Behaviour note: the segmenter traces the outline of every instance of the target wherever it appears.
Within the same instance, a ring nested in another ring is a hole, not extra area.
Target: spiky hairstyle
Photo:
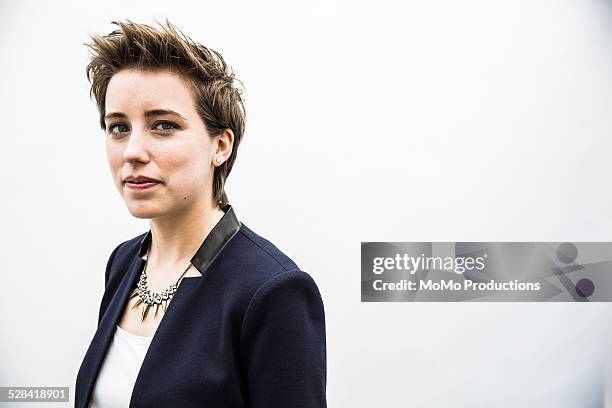
[[[234,135],[234,143],[231,155],[222,165],[215,168],[213,179],[213,197],[217,203],[226,204],[228,200],[224,190],[225,182],[235,162],[238,148],[244,133],[246,115],[242,98],[242,84],[218,52],[192,40],[167,20],[164,24],[158,22],[159,28],[127,21],[111,22],[119,28],[106,35],[91,35],[91,42],[85,43],[91,53],[91,58],[86,70],[87,77],[91,84],[90,95],[95,98],[100,116],[100,126],[105,129],[105,104],[107,88],[112,76],[122,69],[133,69],[169,71],[179,74],[186,80],[193,92],[197,110],[211,136],[219,135],[227,128],[231,129]]]

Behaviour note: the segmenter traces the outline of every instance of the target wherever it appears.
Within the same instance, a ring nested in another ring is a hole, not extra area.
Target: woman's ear
[[[222,133],[216,137],[217,141],[217,146],[213,162],[215,166],[219,166],[227,160],[230,156],[232,152],[234,140],[234,135],[232,129],[226,128],[223,133]]]

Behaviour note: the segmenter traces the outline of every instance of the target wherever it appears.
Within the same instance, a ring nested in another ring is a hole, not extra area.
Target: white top
[[[115,333],[107,354],[101,368],[93,390],[90,408],[124,408],[129,406],[134,385],[141,366],[153,336],[148,337],[135,335],[117,326]]]

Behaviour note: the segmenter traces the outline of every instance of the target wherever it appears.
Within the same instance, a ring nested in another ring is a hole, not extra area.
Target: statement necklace
[[[175,283],[170,284],[165,290],[160,293],[152,292],[147,288],[147,280],[146,269],[148,262],[151,244],[147,251],[146,262],[139,279],[137,286],[133,291],[129,299],[131,299],[137,296],[140,297],[131,308],[132,310],[141,304],[143,305],[141,315],[141,322],[143,322],[147,315],[150,308],[154,308],[154,318],[157,314],[158,308],[161,305],[165,313],[168,304],[177,290],[178,284],[192,264],[188,266]]]

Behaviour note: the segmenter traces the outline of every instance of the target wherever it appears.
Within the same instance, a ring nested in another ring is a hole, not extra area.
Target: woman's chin
[[[157,207],[149,204],[143,203],[132,203],[127,202],[127,207],[132,216],[136,218],[145,219],[150,219],[157,218],[164,215],[167,212]]]

